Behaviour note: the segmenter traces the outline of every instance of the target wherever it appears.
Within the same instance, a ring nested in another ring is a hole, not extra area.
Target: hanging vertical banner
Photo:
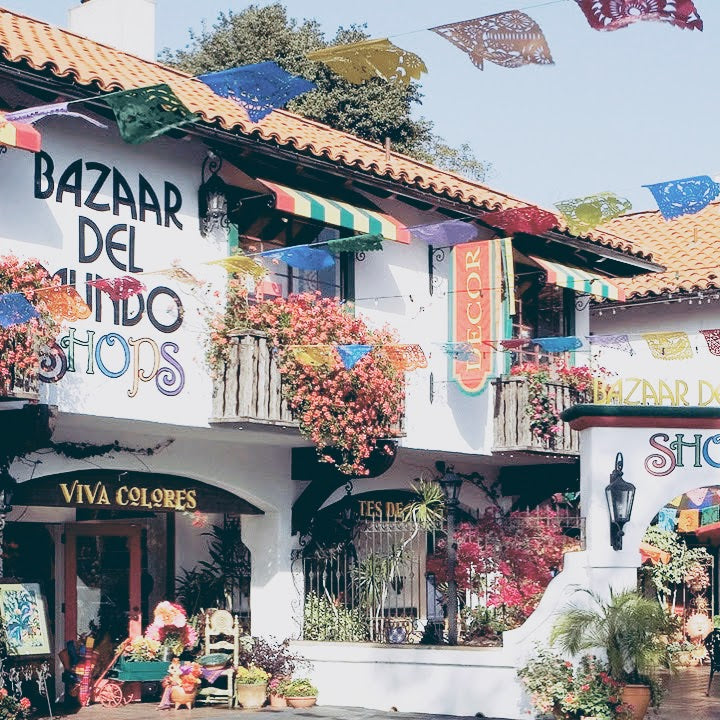
[[[501,238],[503,271],[504,273],[505,295],[506,301],[508,305],[508,315],[516,315],[515,280],[514,261],[512,241],[512,237]]]
[[[482,351],[482,344],[486,341],[505,336],[506,314],[502,298],[502,251],[500,238],[459,245],[452,249],[449,302],[450,319],[449,326],[449,341],[467,343],[477,350],[477,358],[471,361],[463,361],[450,357],[450,378],[455,380],[463,392],[470,395],[478,395],[485,390],[491,377],[499,371],[499,353]]]

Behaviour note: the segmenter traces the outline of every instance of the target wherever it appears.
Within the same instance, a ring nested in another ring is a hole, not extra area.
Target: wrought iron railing
[[[558,383],[544,383],[546,394],[558,417],[558,430],[549,438],[542,437],[533,431],[533,421],[529,410],[531,406],[528,380],[523,377],[504,376],[492,381],[495,388],[494,421],[494,437],[493,452],[516,451],[543,452],[579,455],[579,434],[559,418],[562,411],[582,401],[575,390],[568,386]]]
[[[352,540],[332,547],[313,547],[311,542],[298,556],[302,568],[302,638],[306,640],[352,642],[443,644],[445,634],[445,585],[429,570],[428,561],[445,540],[444,532],[428,533],[409,522],[363,521],[356,525]],[[459,595],[460,606],[466,610],[465,640],[470,640],[470,623],[479,618],[489,627],[507,628],[512,626],[508,608],[490,601],[491,590],[498,581],[498,572],[473,572],[471,590],[463,590]],[[498,519],[509,536],[515,533],[528,539],[552,524],[573,546],[584,548],[584,519],[572,510],[549,513],[538,510]],[[506,549],[494,546],[493,551],[499,564]],[[495,641],[500,642],[500,635],[496,632]]]

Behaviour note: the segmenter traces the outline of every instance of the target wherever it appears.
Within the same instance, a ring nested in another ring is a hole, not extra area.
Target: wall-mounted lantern
[[[625,524],[630,520],[636,489],[634,485],[623,479],[623,455],[618,452],[616,456],[615,467],[610,476],[610,482],[605,489],[610,518],[611,544],[614,550],[621,550]]]
[[[218,230],[227,230],[229,226],[228,209],[228,194],[229,187],[219,176],[219,172],[222,165],[222,158],[210,151],[203,162],[201,173],[201,184],[199,190],[198,204],[200,220],[200,231],[203,237]]]

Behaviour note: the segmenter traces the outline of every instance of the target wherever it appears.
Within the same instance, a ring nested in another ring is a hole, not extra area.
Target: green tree
[[[272,60],[288,71],[306,78],[316,84],[317,89],[294,100],[287,106],[290,111],[381,145],[389,137],[392,149],[475,179],[485,179],[484,165],[473,158],[469,146],[464,145],[457,151],[432,133],[433,123],[424,118],[414,119],[411,114],[414,106],[421,104],[422,96],[417,83],[405,84],[373,78],[359,85],[349,83],[321,63],[309,61],[305,56],[308,52],[332,45],[355,42],[370,37],[363,26],[340,28],[328,42],[316,19],[299,21],[288,17],[286,9],[279,1],[264,7],[252,4],[240,12],[221,13],[213,27],[204,26],[198,34],[190,30],[190,42],[184,49],[175,50],[165,49],[161,54],[161,60],[193,75],[216,71],[242,65]]]

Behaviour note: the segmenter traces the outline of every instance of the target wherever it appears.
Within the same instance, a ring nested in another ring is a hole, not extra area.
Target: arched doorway
[[[642,565],[639,571],[639,580],[645,593],[654,596],[672,613],[678,617],[678,631],[670,641],[677,665],[690,666],[703,662],[707,656],[705,640],[713,628],[713,618],[718,612],[718,578],[716,570],[720,548],[720,485],[706,485],[687,491],[673,498],[660,508],[647,529],[640,545]]]
[[[139,634],[151,618],[153,607],[162,600],[174,600],[181,589],[184,603],[202,591],[202,603],[215,599],[218,607],[232,606],[249,626],[250,553],[240,539],[242,516],[263,514],[260,509],[227,490],[181,476],[146,472],[96,469],[39,477],[16,486],[6,534],[5,553],[12,553],[11,571],[18,581],[40,582],[52,611],[50,621],[59,646],[88,634],[115,644],[127,637]],[[47,539],[46,556],[52,559],[41,568],[33,560],[33,537]],[[198,603],[187,609],[192,615]]]

